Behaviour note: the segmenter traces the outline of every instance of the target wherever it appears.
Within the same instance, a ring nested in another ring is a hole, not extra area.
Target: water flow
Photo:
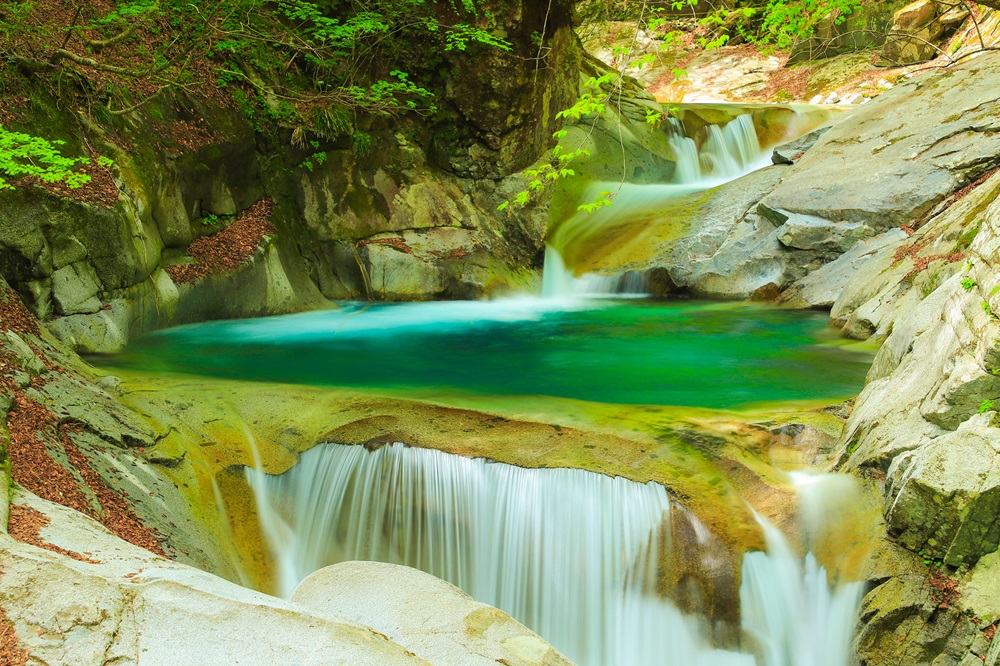
[[[751,553],[744,557],[741,593],[741,609],[744,630],[756,639],[764,656],[764,666],[816,666],[852,664],[851,646],[864,587],[863,581],[835,583],[810,550],[803,559],[793,552],[779,530],[761,519],[768,550],[767,555]],[[799,519],[805,548],[810,549],[832,532],[846,529],[839,515],[829,510],[845,498],[860,500],[856,482],[848,475],[793,473],[791,477],[796,487],[800,501]]]
[[[602,228],[636,208],[648,210],[669,199],[723,184],[771,163],[760,147],[752,116],[744,113],[723,126],[709,125],[703,130],[706,134],[700,149],[695,139],[687,135],[682,123],[671,117],[666,129],[670,134],[669,143],[674,152],[675,168],[673,182],[668,185],[627,185],[609,187],[617,193],[614,206],[594,214],[580,214],[562,224],[546,249],[543,277],[543,297],[565,297],[608,294],[647,294],[644,275],[634,271],[621,275],[586,275],[578,277],[565,266],[561,252],[572,243],[602,233]],[[584,197],[591,198],[594,192],[609,189],[603,182],[599,187],[590,187]]]
[[[711,648],[702,621],[683,614],[656,593],[657,568],[663,566],[657,546],[668,541],[670,502],[663,486],[653,483],[642,484],[575,469],[532,470],[395,444],[369,451],[363,447],[325,444],[304,453],[299,463],[281,477],[246,469],[256,497],[263,530],[276,560],[281,593],[288,596],[305,576],[323,566],[345,560],[377,560],[411,565],[453,582],[479,600],[501,608],[530,627],[582,666],[756,666],[755,656]],[[763,659],[758,666],[847,666],[858,590],[846,586],[831,592],[824,571],[807,557],[804,570],[778,531],[767,526],[769,554],[753,553],[744,558],[743,626],[757,640]]]

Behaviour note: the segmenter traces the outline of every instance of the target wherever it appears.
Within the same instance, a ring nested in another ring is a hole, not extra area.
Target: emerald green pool
[[[610,403],[734,408],[761,402],[847,398],[860,392],[872,355],[838,342],[823,314],[778,309],[761,305],[636,299],[567,301],[517,298],[507,301],[386,304],[343,303],[339,309],[260,319],[205,323],[157,332],[138,339],[120,355],[99,359],[99,365],[245,379],[346,387],[491,395],[541,395]]]

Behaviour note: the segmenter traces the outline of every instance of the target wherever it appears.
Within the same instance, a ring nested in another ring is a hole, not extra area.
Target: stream
[[[376,446],[350,446],[330,442],[303,452],[297,464],[282,475],[266,475],[259,465],[245,469],[274,565],[277,590],[288,597],[308,574],[328,564],[354,559],[387,561],[416,567],[452,582],[477,599],[510,613],[582,666],[848,666],[863,582],[850,582],[820,565],[805,543],[793,543],[783,531],[757,516],[767,549],[742,555],[738,627],[728,627],[731,640],[719,642],[713,619],[683,612],[663,593],[662,582],[672,564],[671,515],[684,511],[705,570],[718,566],[714,535],[656,482],[642,483],[579,469],[531,469],[389,442]],[[827,326],[827,315],[752,304],[635,298],[645,291],[643,275],[578,275],[563,264],[562,255],[576,243],[597,244],[602,228],[630,210],[731,180],[766,162],[748,115],[721,127],[710,127],[700,146],[676,126],[672,140],[679,161],[674,184],[623,187],[617,206],[589,220],[579,216],[562,223],[551,237],[546,256],[544,297],[517,297],[488,302],[342,303],[329,310],[262,319],[204,323],[157,332],[135,340],[122,354],[95,360],[106,368],[358,389],[418,400],[561,399],[611,405],[664,406],[734,410],[785,403],[832,404],[858,395],[871,362],[871,352],[839,341]],[[821,508],[831,501],[823,492],[845,495],[843,483],[802,482],[802,477],[786,477],[800,495],[802,534],[821,535],[832,530]]]

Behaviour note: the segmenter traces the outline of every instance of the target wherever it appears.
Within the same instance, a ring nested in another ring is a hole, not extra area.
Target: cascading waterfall
[[[618,191],[613,208],[590,215],[580,215],[578,220],[569,220],[562,225],[559,242],[547,245],[543,277],[543,296],[552,297],[610,294],[646,294],[645,276],[634,271],[621,275],[606,276],[589,274],[578,278],[567,268],[557,247],[573,242],[572,236],[599,234],[604,223],[610,222],[630,209],[651,207],[660,201],[716,186],[737,178],[769,163],[760,146],[752,116],[744,113],[723,126],[711,125],[704,128],[707,135],[700,149],[694,138],[688,136],[682,123],[673,118],[668,119],[667,130],[670,134],[669,143],[675,154],[675,171],[673,182],[667,185],[640,185],[630,184],[609,186],[603,183],[590,187],[585,196],[589,198],[596,192],[609,189]],[[566,233],[568,228],[575,228],[575,232]]]
[[[281,593],[288,596],[305,576],[323,566],[345,560],[377,560],[411,565],[455,583],[478,600],[499,607],[526,624],[580,665],[747,666],[846,666],[859,591],[849,586],[831,590],[824,571],[807,556],[804,570],[777,530],[767,527],[768,553],[753,553],[744,557],[742,603],[744,629],[757,641],[762,662],[752,655],[712,648],[701,621],[683,614],[656,593],[658,545],[667,538],[671,505],[664,487],[654,483],[643,484],[575,469],[528,469],[395,444],[370,451],[364,447],[326,444],[305,452],[297,465],[280,477],[249,469],[245,472],[256,496],[262,528],[276,561]]]

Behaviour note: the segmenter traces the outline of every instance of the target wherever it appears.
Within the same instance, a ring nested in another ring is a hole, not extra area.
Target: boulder
[[[876,261],[884,249],[894,250],[908,237],[902,230],[894,229],[854,245],[851,249],[833,261],[808,274],[788,287],[779,297],[778,302],[794,307],[803,308],[831,308],[837,300],[842,295],[854,276],[865,270],[867,274],[869,264]]]
[[[804,154],[808,150],[813,147],[820,138],[830,129],[830,125],[824,125],[796,139],[781,144],[773,149],[771,159],[773,164],[792,164]]]
[[[98,312],[103,305],[97,295],[101,289],[98,276],[90,264],[82,261],[78,261],[52,272],[52,296],[55,303],[57,313],[61,315],[84,314],[90,314]]]
[[[895,12],[891,29],[881,53],[883,60],[895,66],[912,64],[932,59],[940,53],[937,44],[945,32],[945,26],[936,20],[938,13],[938,4],[932,0],[916,0]]]
[[[5,574],[0,578],[0,604],[32,661],[53,666],[162,665],[244,664],[265,666],[276,662],[309,665],[345,664],[428,665],[424,661],[372,629],[340,617],[252,591],[196,569],[157,556],[118,539],[84,515],[15,490],[12,524],[26,513],[40,514],[50,522],[39,530],[38,540],[45,548],[17,541],[0,533],[0,560]]]
[[[993,412],[964,422],[957,430],[936,438],[911,455],[898,457],[890,468],[889,492],[897,496],[886,515],[890,530],[904,546],[923,552],[927,559],[939,559],[951,566],[975,563],[981,555],[994,551],[1000,543],[1000,524],[995,520],[1000,511],[1000,430],[990,426]]]
[[[763,201],[767,208],[838,221],[866,224],[878,233],[892,227],[909,224],[929,212],[950,193],[976,178],[1000,160],[1000,105],[992,91],[1000,86],[1000,55],[987,53],[972,63],[963,63],[945,73],[930,73],[898,85],[835,124],[789,171],[783,180]]]
[[[872,229],[863,223],[849,222],[834,222],[820,218],[792,213],[786,216],[786,221],[777,230],[777,238],[780,243],[788,248],[832,253],[837,256],[847,251],[857,242],[873,235]]]
[[[502,611],[476,601],[452,584],[418,570],[394,564],[352,561],[329,566],[315,572],[302,581],[292,596],[292,601],[319,612],[336,615],[372,628],[426,661],[436,665],[473,666],[493,666],[498,663],[513,666],[572,666],[568,660],[534,633]]]

